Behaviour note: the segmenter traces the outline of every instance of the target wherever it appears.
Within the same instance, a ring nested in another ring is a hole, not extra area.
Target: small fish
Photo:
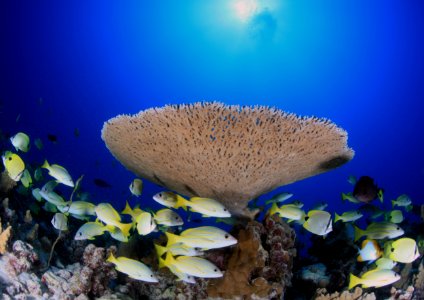
[[[290,205],[297,206],[295,207],[302,208],[304,205],[304,203],[300,202],[302,201],[296,200],[288,204]]]
[[[58,229],[56,230],[64,231],[68,230],[68,220],[66,216],[62,213],[56,213],[53,218],[51,222],[54,228]]]
[[[135,178],[131,183],[129,187],[131,194],[137,197],[139,197],[142,193],[143,187],[143,183],[141,179]]]
[[[69,204],[65,206],[58,206],[58,209],[63,213],[68,213],[74,216],[92,216],[96,215],[95,210],[95,206],[93,203],[82,201],[73,201],[69,206]]]
[[[147,235],[154,231],[155,230],[157,225],[152,216],[149,212],[142,212],[136,217],[135,221],[137,230],[140,235]]]
[[[388,238],[390,239],[395,238],[404,234],[404,231],[396,224],[388,222],[376,222],[371,224],[365,229],[367,230],[362,230],[354,225],[354,237],[355,242],[363,236],[365,236],[369,239],[381,239]]]
[[[374,269],[363,274],[362,277],[358,277],[350,273],[349,287],[347,288],[351,289],[357,285],[362,283],[362,288],[376,287],[380,287],[388,285],[393,283],[397,281],[401,278],[400,275],[391,270],[383,269]]]
[[[331,232],[332,230],[332,221],[331,214],[325,211],[316,210],[312,210],[308,212],[308,213],[303,224],[303,227],[310,232],[317,235],[324,236]]]
[[[30,188],[28,187],[32,186],[32,178],[29,171],[26,169],[25,169],[22,176],[20,180],[21,182],[25,188]]]
[[[179,198],[182,198],[183,200],[187,200],[186,199],[175,193],[171,192],[159,192],[153,196],[153,200],[169,208],[175,208]],[[180,202],[182,201],[181,199]]]
[[[174,266],[180,271],[184,273],[195,277],[208,278],[218,278],[223,276],[222,272],[212,263],[204,258],[188,256],[178,256],[175,259],[169,251],[164,262],[164,266]]]
[[[115,265],[115,269],[127,275],[131,278],[142,281],[155,283],[159,281],[154,275],[152,271],[147,266],[140,262],[136,260],[130,259],[122,256],[115,258],[112,252],[106,261],[111,263]]]
[[[311,209],[314,210],[324,210],[328,205],[328,203],[322,202],[318,203]]]
[[[178,270],[178,268],[171,264],[167,266],[170,271],[175,275],[177,276],[179,281],[182,281],[188,283],[192,283],[192,284],[196,283],[196,282],[193,276],[186,274]],[[165,265],[165,260],[160,257],[159,258],[159,268],[167,267]]]
[[[355,176],[351,175],[349,176],[347,181],[352,185],[354,186],[357,182],[357,180]]]
[[[336,212],[335,215],[334,221],[335,223],[340,220],[344,222],[353,222],[361,218],[363,215],[360,211],[354,210],[356,211],[349,211],[345,212],[341,215],[338,215]]]
[[[17,134],[10,138],[10,140],[16,151],[19,151],[26,152],[29,150],[30,140],[29,136],[26,134],[22,132],[18,132]]]
[[[285,201],[291,198],[293,195],[292,193],[288,193],[285,192],[281,193],[274,195],[271,199],[266,201],[265,204],[267,205],[271,203],[280,203]]]
[[[25,169],[25,164],[21,158],[16,154],[9,151],[6,151],[2,156],[2,158],[3,164],[6,170],[9,177],[14,181],[18,182],[21,178]]]
[[[292,221],[298,221],[303,224],[305,217],[305,213],[303,210],[296,206],[291,204],[282,205],[281,207],[278,207],[276,203],[273,203],[271,209],[270,207],[269,213],[272,215],[276,213],[282,218],[286,218]]]
[[[48,181],[42,188],[39,192],[40,195],[48,202],[56,206],[66,206],[68,203],[59,195],[55,192],[54,191],[54,187],[58,184],[54,181]]]
[[[358,209],[363,213],[370,214],[370,218],[373,219],[375,219],[379,217],[384,215],[385,212],[378,207],[371,204],[364,204]]]
[[[177,243],[169,246],[161,246],[157,244],[154,244],[157,255],[160,257],[169,251],[174,256],[182,255],[187,256],[199,256],[204,254],[203,252],[198,250],[195,248],[189,247],[181,243]]]
[[[389,222],[396,223],[396,224],[401,223],[404,219],[403,214],[401,210],[392,210],[394,211],[387,212],[385,215],[385,220]]]
[[[49,175],[56,179],[57,181],[58,182],[70,187],[74,187],[74,184],[70,175],[66,169],[61,166],[54,164],[50,165],[46,159],[44,163],[41,167],[47,169],[49,173]]]
[[[159,225],[162,225],[170,227],[173,226],[180,226],[184,224],[183,219],[175,212],[170,209],[166,208],[160,210],[153,214],[153,218],[155,222]]]
[[[79,228],[74,238],[76,240],[94,240],[96,236],[99,236],[104,234],[104,232],[110,230],[111,226],[109,225],[103,225],[102,223],[98,222],[87,222]]]
[[[380,188],[374,183],[374,179],[368,176],[363,176],[359,178],[359,179],[356,183],[352,194],[355,198],[356,199],[362,202],[368,203],[372,201],[378,197],[379,192]],[[380,198],[381,203],[382,202],[382,198]]]
[[[107,226],[111,228],[109,231],[110,234],[112,238],[121,242],[127,243],[129,240],[129,236],[124,234],[120,228],[113,226],[109,225]]]
[[[386,269],[390,270],[393,269],[396,264],[397,263],[388,258],[384,257],[382,257],[376,261],[376,269]]]
[[[343,201],[348,200],[349,202],[356,203],[360,203],[360,201],[355,198],[351,193],[341,193],[342,199]]]
[[[56,206],[53,204],[49,202],[45,202],[43,206],[43,209],[48,212],[55,213],[58,211]]]
[[[238,222],[237,221],[235,218],[231,218],[232,217],[228,218],[216,218],[216,223],[222,223],[233,226],[234,225]]]
[[[34,172],[34,179],[37,181],[42,181],[44,179],[41,168],[37,168]]]
[[[127,238],[131,229],[133,225],[132,223],[126,223],[128,224],[121,223],[121,218],[118,212],[108,203],[99,203],[95,208],[96,215],[99,220],[108,225],[110,225],[118,227]]]
[[[74,135],[75,137],[79,137],[80,135],[80,133],[79,128],[75,128],[74,131]]]
[[[34,141],[34,143],[36,147],[40,152],[44,147],[42,140],[40,138],[36,138]]]
[[[41,189],[37,188],[32,190],[32,194],[35,199],[40,202],[43,199],[41,195],[40,194],[40,190]]]
[[[144,212],[143,210],[142,210],[138,207],[131,208],[127,200],[124,210],[120,213],[123,214],[130,215],[132,219],[132,220],[135,224],[136,221],[135,221],[140,214]]]
[[[225,231],[219,228],[211,226],[203,226],[201,227],[191,228],[181,232],[180,236],[166,232],[168,240],[167,246],[178,243],[182,243],[189,247],[196,248],[209,249],[220,248],[230,246],[236,244],[237,240],[231,235]]]
[[[410,263],[417,259],[420,255],[416,241],[410,238],[401,238],[394,241],[390,241],[386,243],[385,248],[385,256],[389,258],[394,261],[404,263]]]
[[[411,206],[412,202],[409,196],[405,194],[401,194],[396,200],[392,200],[392,207],[398,206],[403,207],[407,207]]]
[[[231,217],[230,212],[219,202],[215,200],[210,198],[192,197],[188,201],[181,197],[177,201],[175,208],[183,207],[190,207],[191,212],[196,212],[202,214],[203,217]]]
[[[48,134],[47,137],[49,141],[53,143],[57,143],[58,139],[56,135],[52,134]]]
[[[93,181],[96,186],[103,188],[110,188],[113,186],[104,180],[99,178],[95,178]]]
[[[362,247],[357,258],[357,261],[360,262],[369,261],[373,261],[379,258],[382,254],[382,252],[378,244],[375,240],[364,240],[362,243]]]

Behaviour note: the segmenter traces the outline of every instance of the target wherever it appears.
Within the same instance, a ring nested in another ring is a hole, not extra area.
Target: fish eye
[[[12,159],[12,157],[9,157],[8,160],[11,161]]]
[[[151,273],[150,277],[153,278],[153,275]]]
[[[393,248],[391,248],[391,252],[394,252],[395,249]]]
[[[398,230],[400,230],[400,227],[395,228]]]
[[[229,235],[227,233],[225,236],[225,239],[228,239],[229,237]]]
[[[218,272],[218,270],[216,269],[214,269],[214,272]]]
[[[159,193],[159,197],[162,197],[162,193]]]

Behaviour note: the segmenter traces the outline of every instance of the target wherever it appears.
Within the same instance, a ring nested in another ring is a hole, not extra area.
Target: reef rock
[[[278,187],[336,168],[352,159],[354,152],[347,145],[347,133],[328,120],[312,117],[301,117],[273,108],[262,106],[231,106],[215,102],[183,105],[173,105],[145,110],[133,116],[121,115],[107,121],[102,128],[102,138],[113,155],[128,169],[138,175],[183,195],[214,198],[223,203],[234,215],[252,216],[246,208],[249,201]]]
[[[237,297],[245,299],[266,299],[283,297],[285,289],[291,282],[293,257],[296,253],[294,246],[295,235],[293,230],[277,216],[265,218],[263,225],[255,221],[250,222],[247,227],[239,232],[238,239],[238,243],[231,253],[223,278],[209,281],[207,292],[209,297],[226,299]]]

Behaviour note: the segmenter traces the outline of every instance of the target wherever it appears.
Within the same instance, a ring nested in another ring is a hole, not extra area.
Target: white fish
[[[65,206],[59,206],[58,209],[63,213],[68,213],[75,216],[92,216],[96,215],[95,210],[95,206],[93,203],[82,201],[73,201],[69,206],[69,204]]]
[[[221,203],[216,200],[209,198],[193,197],[188,200],[183,199],[185,198],[180,197],[177,201],[175,208],[183,207],[190,207],[190,210],[194,212],[201,213],[205,217],[220,217],[222,218],[227,217],[231,217],[230,213]]]
[[[129,187],[131,193],[137,197],[138,197],[142,194],[143,184],[142,180],[137,178],[131,182],[131,183]]]
[[[20,132],[18,133],[9,139],[16,150],[17,151],[27,152],[29,149],[30,139],[28,135],[22,132]]]
[[[48,202],[56,206],[64,206],[68,204],[70,202],[67,202],[53,190],[56,185],[56,183],[51,181],[45,184],[39,192],[39,193],[43,199],[44,199]]]
[[[68,230],[68,220],[66,216],[62,213],[56,213],[52,219],[52,221],[51,222],[54,227],[55,228],[59,230],[64,231]]]
[[[108,231],[108,225],[103,225],[102,223],[98,222],[87,222],[79,228],[76,234],[74,239],[77,240],[92,240],[97,236],[103,235],[105,231]]]
[[[169,251],[174,256],[182,255],[187,256],[200,256],[204,254],[203,252],[198,250],[198,249],[190,247],[187,246],[182,243],[176,243],[169,246],[164,247],[156,244],[154,244],[156,251],[159,257],[168,252]]]
[[[126,223],[128,224],[121,223],[121,217],[117,211],[108,203],[99,203],[95,208],[95,212],[98,219],[104,223],[108,225],[110,225],[118,227],[127,238],[131,229],[133,225],[132,223]]]
[[[156,227],[156,223],[153,218],[151,214],[147,212],[141,212],[137,217],[135,221],[137,225],[136,227],[139,234],[142,235],[147,235],[154,231]]]
[[[162,205],[163,205],[169,208],[175,208],[179,198],[183,198],[183,200],[187,200],[186,199],[172,192],[159,192],[153,196],[153,200],[154,200]]]
[[[177,276],[179,281],[182,281],[188,283],[196,283],[194,277],[190,275],[184,273],[180,271],[179,271],[177,267],[171,264],[172,265],[168,265],[168,269],[175,275]],[[159,258],[159,268],[161,268],[165,267],[165,260],[160,257]]]
[[[362,243],[362,248],[359,252],[359,254],[357,258],[357,261],[361,262],[366,261],[373,261],[379,258],[382,254],[382,252],[377,242],[373,240],[364,240]]]
[[[332,231],[332,223],[331,214],[325,211],[315,210],[310,210],[305,218],[307,220],[303,223],[303,227],[312,233],[322,236],[323,236],[327,234]]]
[[[377,270],[378,269],[386,269],[391,270],[396,264],[397,263],[388,258],[384,257],[381,258],[376,261]]]

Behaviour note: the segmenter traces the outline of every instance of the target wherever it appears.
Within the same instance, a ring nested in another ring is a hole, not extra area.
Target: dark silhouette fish
[[[382,190],[374,183],[374,179],[368,176],[361,176],[354,186],[353,195],[356,199],[362,202],[368,203],[379,197],[381,201],[379,194]]]
[[[102,179],[97,178],[93,180],[94,184],[99,187],[104,188],[111,188],[112,186],[112,185]]]
[[[50,142],[55,143],[56,143],[58,139],[56,135],[50,134],[48,134],[47,137]]]

